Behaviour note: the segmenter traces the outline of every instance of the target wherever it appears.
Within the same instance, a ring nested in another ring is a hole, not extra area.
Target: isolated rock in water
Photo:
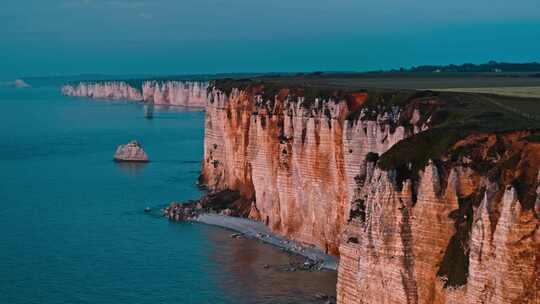
[[[21,79],[16,79],[14,82],[14,86],[17,88],[27,88],[31,86],[23,80]]]
[[[134,140],[127,143],[129,144],[121,145],[118,147],[114,156],[114,161],[125,162],[148,162],[149,160],[147,155],[140,144]]]

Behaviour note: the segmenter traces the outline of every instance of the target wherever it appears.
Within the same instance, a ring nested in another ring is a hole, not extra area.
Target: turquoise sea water
[[[331,272],[284,272],[275,267],[264,269],[263,264],[286,265],[291,257],[276,248],[253,241],[231,239],[229,231],[203,225],[170,223],[162,218],[144,213],[143,208],[150,205],[155,209],[174,200],[179,201],[198,197],[199,193],[195,185],[199,170],[203,146],[204,113],[167,109],[157,110],[153,120],[143,119],[143,106],[137,103],[96,101],[68,98],[60,95],[58,86],[43,85],[27,89],[0,88],[1,123],[0,138],[0,303],[317,303],[313,296],[316,292],[335,293],[336,274]],[[133,166],[122,165],[112,162],[112,156],[117,145],[127,142],[132,139],[139,139],[152,160],[150,164]]]

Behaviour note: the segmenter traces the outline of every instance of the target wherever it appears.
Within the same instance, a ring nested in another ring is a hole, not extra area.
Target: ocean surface
[[[143,105],[131,102],[113,102],[61,97],[58,84],[44,82],[27,89],[0,87],[1,124],[0,131],[0,303],[13,304],[26,303],[320,303],[313,296],[320,292],[331,295],[335,293],[336,276],[335,272],[287,272],[280,269],[294,258],[274,247],[251,240],[231,239],[230,231],[200,224],[172,223],[154,214],[144,213],[143,208],[150,206],[155,210],[170,202],[197,198],[200,194],[195,184],[199,171],[203,147],[204,113],[174,109],[157,109],[153,120],[143,119]],[[116,147],[133,139],[139,139],[152,161],[148,164],[122,165],[111,161]],[[270,263],[270,269],[263,268]]]

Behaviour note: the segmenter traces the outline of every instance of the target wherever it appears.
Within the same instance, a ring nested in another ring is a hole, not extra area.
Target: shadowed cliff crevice
[[[400,199],[401,207],[400,207],[402,218],[400,229],[400,234],[403,251],[402,262],[404,271],[401,275],[405,293],[406,293],[407,304],[414,304],[418,303],[418,294],[415,277],[413,243],[413,235],[411,227],[411,209],[413,206],[404,202]]]
[[[414,102],[414,93],[375,93],[370,100],[370,92],[347,92],[333,89],[318,95],[321,91],[308,88],[295,88],[279,87],[260,83],[250,84],[239,81],[247,86],[221,88],[218,82],[209,91],[205,137],[205,159],[209,160],[203,164],[203,180],[208,180],[211,189],[242,189],[246,184],[253,185],[255,203],[262,220],[268,222],[273,230],[298,240],[325,248],[333,254],[337,254],[343,228],[350,217],[350,207],[354,190],[354,180],[358,173],[358,162],[362,162],[367,156],[372,167],[379,155],[411,132],[421,129],[425,120],[419,119],[419,107],[424,104],[434,107],[435,103]],[[411,104],[412,108],[401,115],[401,106],[405,107]],[[350,123],[352,118],[350,112],[357,112],[357,121]],[[220,142],[218,150],[212,148],[213,142]],[[241,174],[249,167],[250,174]],[[234,83],[225,81],[226,87]],[[405,131],[405,126],[411,130]]]
[[[398,292],[387,296],[384,301],[390,303],[434,303],[446,303],[455,298],[461,303],[478,300],[506,304],[510,299],[517,303],[533,303],[536,292],[528,287],[537,284],[538,241],[531,237],[539,233],[538,214],[532,210],[538,201],[540,162],[540,145],[529,140],[534,130],[491,134],[483,133],[471,135],[458,141],[437,160],[429,161],[423,169],[414,172],[411,165],[385,171],[377,168],[375,174],[384,178],[371,179],[366,171],[361,171],[357,178],[357,194],[352,204],[345,239],[349,241],[341,245],[341,250],[348,253],[340,268],[344,271],[352,271],[350,267],[358,264],[356,272],[339,276],[351,281],[360,271],[371,279],[355,279],[359,292],[355,293],[348,289],[342,290],[341,285],[350,286],[351,282],[338,281],[338,293],[345,303],[358,303],[374,301],[376,293],[367,290],[382,288],[392,281],[405,296],[401,299]],[[392,236],[392,222],[399,223],[399,238],[404,257],[399,265],[394,260],[395,236]],[[394,220],[392,200],[395,195],[402,198],[400,208],[401,222]],[[399,276],[395,276],[390,269],[399,269]],[[499,277],[505,277],[504,284],[497,281]],[[361,301],[351,300],[360,297]]]
[[[484,195],[485,189],[481,189],[478,193],[474,193],[466,197],[458,199],[459,209],[452,211],[448,216],[454,221],[455,233],[450,240],[439,268],[437,275],[444,279],[444,288],[466,285],[469,271],[469,245],[472,225],[474,216],[473,212],[473,208],[478,208]]]

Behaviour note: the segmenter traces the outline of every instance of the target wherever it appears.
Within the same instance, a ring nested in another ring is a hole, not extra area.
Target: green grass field
[[[481,93],[490,94],[494,94],[504,96],[510,96],[528,98],[540,98],[540,86],[533,86],[529,87],[493,87],[471,88],[462,88],[440,89],[433,89],[435,90],[455,92]]]

